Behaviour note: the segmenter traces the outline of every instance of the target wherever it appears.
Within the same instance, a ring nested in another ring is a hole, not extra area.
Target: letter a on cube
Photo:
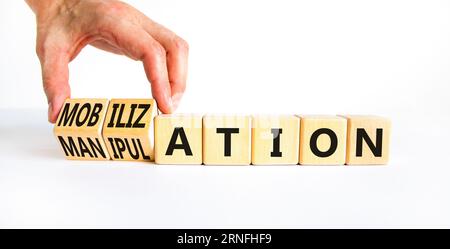
[[[203,117],[203,161],[205,165],[249,165],[251,161],[251,129],[250,125],[251,119],[249,116],[221,116],[207,115]]]
[[[298,163],[299,153],[299,141],[300,119],[293,115],[270,116],[261,115],[252,117],[252,164],[257,165],[295,165]]]
[[[387,164],[389,159],[389,151],[390,139],[391,123],[389,119],[377,116],[347,115],[346,117],[348,122],[347,135],[347,147],[346,164],[351,165],[380,165]]]
[[[88,160],[109,160],[109,155],[103,139],[101,131],[106,115],[108,104],[108,99],[67,99],[62,107],[54,128],[54,133],[64,152],[67,159]]]
[[[150,161],[154,160],[153,135],[153,119],[157,112],[156,102],[152,99],[111,99],[103,128],[103,136],[107,147],[112,159],[117,160],[146,161]]]
[[[346,147],[346,140],[347,120],[344,118],[336,116],[318,115],[312,115],[308,116],[301,116],[300,133],[300,154],[299,163],[302,165],[342,165],[345,163]]]
[[[192,115],[166,114],[155,116],[155,163],[160,164],[202,164],[202,116]]]

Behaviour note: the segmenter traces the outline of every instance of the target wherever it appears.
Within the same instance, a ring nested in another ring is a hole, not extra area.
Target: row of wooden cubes
[[[125,160],[154,161],[159,164],[195,164],[216,165],[300,165],[386,164],[389,157],[390,121],[385,118],[373,116],[316,116],[278,115],[250,116],[228,115],[190,115],[170,114],[157,115],[157,108],[154,99],[84,99],[68,99],[64,104],[54,128],[54,132],[67,158],[72,159],[99,160]]]

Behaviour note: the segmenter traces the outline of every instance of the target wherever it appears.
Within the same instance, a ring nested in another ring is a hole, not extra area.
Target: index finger
[[[142,61],[143,62],[146,75],[151,84],[152,94],[156,101],[160,110],[164,113],[172,113],[174,108],[172,103],[171,94],[167,69],[166,56],[166,52],[162,45],[144,30],[142,28],[130,23],[122,22],[109,29],[111,33],[110,35],[105,35],[104,39],[114,43],[116,46],[121,48],[124,54],[133,59]]]
[[[187,42],[168,29],[144,16],[143,25],[145,30],[156,40],[163,46],[167,53],[166,57],[167,63],[168,74],[171,90],[171,95],[174,108],[175,110],[186,88],[188,61],[188,57],[189,47]]]

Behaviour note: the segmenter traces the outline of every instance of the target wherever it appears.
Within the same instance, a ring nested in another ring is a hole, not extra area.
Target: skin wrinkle
[[[99,38],[97,38],[91,35],[88,34],[83,37],[81,37],[80,36],[79,41],[75,42],[75,45],[74,45],[69,53],[71,55],[69,61],[72,61],[81,51],[84,47]]]
[[[115,25],[120,25],[120,24],[124,25],[125,23],[129,24],[133,24],[131,22],[124,20],[113,15],[105,15],[107,16],[103,16],[101,22],[100,26],[107,26],[104,28],[99,28],[97,32],[99,36],[106,40],[112,41],[112,44],[116,47],[124,47],[124,45],[119,42],[119,40],[114,33],[110,31],[109,23],[119,23]],[[138,58],[133,55],[125,50],[125,51],[120,49],[122,53],[123,54],[132,59],[136,61],[141,60],[141,58]],[[132,28],[140,28],[140,27],[136,25]]]
[[[113,53],[120,55],[124,55],[120,48],[114,45],[110,42],[107,40],[100,37],[99,38],[99,39],[92,42],[89,44],[97,48]]]

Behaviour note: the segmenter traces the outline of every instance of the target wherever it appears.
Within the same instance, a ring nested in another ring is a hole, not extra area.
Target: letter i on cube
[[[270,116],[268,115],[261,115],[252,117],[252,164],[257,165],[295,165],[298,163],[299,151],[299,140],[300,120],[297,116],[291,115]]]

